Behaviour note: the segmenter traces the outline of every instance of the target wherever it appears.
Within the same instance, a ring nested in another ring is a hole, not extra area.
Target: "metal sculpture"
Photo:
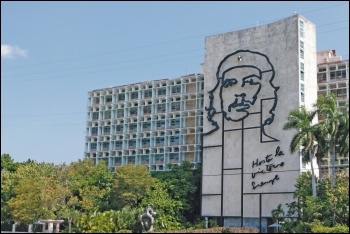
[[[138,221],[142,228],[142,232],[153,232],[154,217],[155,217],[157,213],[154,211],[154,207],[153,204],[148,204],[145,208],[145,213],[139,216]]]

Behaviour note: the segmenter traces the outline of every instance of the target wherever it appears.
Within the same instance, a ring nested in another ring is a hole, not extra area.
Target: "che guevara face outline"
[[[228,69],[222,73],[222,80],[220,90],[221,108],[224,114],[225,120],[236,121],[240,121],[248,116],[250,107],[255,104],[259,93],[261,89],[261,73],[259,69],[253,66],[243,66],[241,67],[233,67]]]

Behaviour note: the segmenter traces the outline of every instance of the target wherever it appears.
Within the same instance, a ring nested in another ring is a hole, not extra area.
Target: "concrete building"
[[[337,98],[338,106],[346,111],[348,107],[345,106],[345,102],[349,100],[349,60],[342,60],[342,56],[337,56],[335,50],[325,50],[317,52],[317,65],[318,71],[317,75],[318,91],[318,96],[325,96],[330,92],[334,93]],[[341,155],[337,154],[335,163],[336,171],[344,169],[348,170],[349,164],[349,154],[345,155]],[[321,170],[323,171],[324,175],[331,174],[331,160],[330,156],[324,158],[322,162],[322,166]],[[320,121],[325,116],[319,116]]]
[[[193,74],[174,79],[165,79],[94,90],[88,93],[88,104],[85,152],[85,157],[93,159],[96,163],[101,160],[105,160],[112,173],[116,167],[127,164],[134,164],[145,165],[152,171],[159,171],[166,170],[169,163],[179,164],[184,160],[191,162],[196,166],[200,161],[201,144],[203,104],[203,74]]]
[[[310,109],[317,98],[317,81],[316,32],[315,25],[305,18],[298,14],[266,25],[205,37],[205,59],[203,66],[205,80],[204,93],[204,104],[202,178],[202,217],[216,217],[223,226],[243,226],[256,227],[262,232],[272,231],[267,228],[272,224],[271,211],[281,204],[284,210],[288,210],[285,204],[293,201],[294,184],[301,171],[305,169],[298,152],[293,154],[289,153],[289,145],[296,132],[282,130],[290,110],[298,108],[303,105]]]
[[[340,107],[349,96],[348,78],[349,74],[348,61],[343,61],[331,50],[316,52],[316,32],[315,25],[301,15],[292,16],[266,25],[205,37],[205,60],[202,64],[201,74],[194,74],[172,79],[165,79],[94,90],[88,93],[88,105],[85,152],[85,157],[93,159],[96,163],[104,159],[112,173],[119,166],[127,164],[137,164],[147,166],[152,171],[167,170],[167,163],[179,164],[186,159],[195,165],[202,164],[201,216],[206,217],[216,217],[224,226],[255,226],[262,232],[272,231],[267,228],[272,223],[271,211],[281,204],[283,209],[287,210],[285,204],[293,201],[294,184],[300,173],[311,168],[302,162],[299,153],[290,154],[289,145],[295,132],[282,130],[289,111],[303,105],[310,110],[319,95],[336,92]],[[338,157],[339,166],[348,165],[349,157]],[[325,159],[323,167],[327,171],[330,164],[329,159]]]

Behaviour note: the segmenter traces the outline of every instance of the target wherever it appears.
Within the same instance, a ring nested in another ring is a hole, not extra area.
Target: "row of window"
[[[180,126],[180,119],[170,119],[169,124],[169,126]],[[160,120],[156,121],[156,126],[159,127],[165,127],[165,120]],[[115,130],[118,132],[122,131],[124,127],[124,125],[122,124],[118,124],[115,126]],[[143,129],[147,128],[146,129],[151,127],[151,123],[149,122],[142,122],[141,126],[142,126]],[[130,123],[129,126],[129,130],[136,130],[137,128],[137,123]],[[104,126],[103,129],[104,133],[110,132],[111,126]],[[92,133],[96,133],[97,135],[97,131],[98,127],[92,127]]]
[[[338,79],[345,79],[346,77],[346,70],[338,70],[336,71],[331,71],[329,72],[329,76],[331,80]],[[327,72],[321,72],[323,73],[318,73],[317,76],[318,81],[326,81],[327,79]]]
[[[304,67],[304,63],[302,62],[300,62],[300,81],[301,79],[300,88],[300,96],[301,102],[305,102],[305,98],[304,85],[302,82],[304,82],[305,77]],[[304,60],[304,43],[301,39],[299,45],[299,51],[300,59]],[[299,22],[299,32],[300,38],[304,38],[304,23],[301,19]]]
[[[180,140],[179,136],[171,136],[169,140],[170,142],[170,144],[177,144],[181,141]],[[156,137],[155,139],[155,143],[158,145],[164,145],[165,139],[165,137]],[[149,147],[151,143],[150,139],[148,138],[144,138],[141,142],[143,147]],[[136,139],[133,139],[129,140],[126,146],[129,146],[126,148],[135,147],[136,147]],[[118,148],[121,149],[123,145],[123,141],[121,140],[119,140],[114,142],[114,146],[115,146],[117,150]],[[103,142],[102,145],[103,150],[109,150],[110,144],[110,142]],[[90,150],[92,150],[92,151],[97,149],[97,143],[95,142],[90,144]]]
[[[164,113],[166,110],[166,105],[165,103],[163,104],[157,104],[155,109],[157,113]],[[170,107],[170,111],[179,111],[181,110],[181,106],[180,102],[175,102],[177,103],[172,103]],[[133,116],[138,115],[138,107],[133,107],[129,108],[129,116]],[[152,107],[150,106],[145,106],[143,109],[142,114],[152,114]],[[125,115],[124,109],[119,109],[117,110],[116,111],[116,117],[119,118],[124,117]],[[112,114],[111,111],[105,111],[104,115],[104,119],[110,119],[112,118]],[[92,120],[98,120],[99,118],[99,112],[93,112],[92,115]],[[190,106],[185,110],[191,110],[188,108],[194,108],[194,105]]]

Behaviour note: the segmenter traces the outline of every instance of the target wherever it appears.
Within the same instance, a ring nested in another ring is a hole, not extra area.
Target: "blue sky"
[[[335,49],[344,60],[349,58],[349,1],[242,2],[238,1],[168,2],[124,2],[120,1],[110,2],[97,1],[93,2],[21,2],[1,1],[1,154],[7,153],[19,163],[30,158],[38,162],[69,163],[84,158],[85,132],[88,94],[91,90],[157,79],[174,78],[184,75],[200,72],[200,65],[204,60],[204,40],[206,36],[263,25],[291,16],[296,12],[304,16],[317,26],[317,50]]]

